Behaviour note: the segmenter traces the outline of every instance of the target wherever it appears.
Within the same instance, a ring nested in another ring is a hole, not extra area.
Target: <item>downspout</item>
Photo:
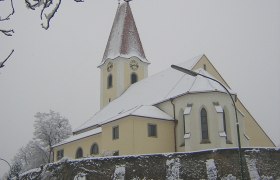
[[[174,141],[175,147],[174,148],[175,152],[177,152],[177,148],[176,133],[176,127],[177,123],[175,111],[175,103],[174,105],[173,100],[175,99],[171,98],[170,101],[173,107],[173,111],[174,125]]]

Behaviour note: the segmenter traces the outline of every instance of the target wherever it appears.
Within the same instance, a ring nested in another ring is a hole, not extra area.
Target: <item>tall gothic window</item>
[[[138,79],[137,74],[133,73],[131,75],[131,84],[133,84],[138,81]]]
[[[83,152],[82,148],[79,147],[76,152],[76,159],[84,157],[83,156]]]
[[[113,79],[112,74],[110,74],[107,79],[107,89],[112,88],[113,84]]]
[[[227,136],[227,130],[226,117],[224,109],[223,111],[223,121],[224,131]]]
[[[207,143],[211,142],[209,140],[208,128],[207,111],[206,112],[205,108],[202,108],[200,113],[201,119],[201,131],[202,139],[202,143]]]

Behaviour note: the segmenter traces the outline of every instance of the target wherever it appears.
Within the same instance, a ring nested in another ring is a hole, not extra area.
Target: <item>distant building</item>
[[[235,113],[231,100],[225,90],[215,82],[199,76],[193,77],[170,68],[152,76],[148,77],[148,67],[150,63],[146,58],[128,1],[119,5],[101,64],[99,65],[101,82],[100,111],[74,131],[71,137],[53,147],[55,161],[65,156],[71,158],[77,158],[93,156],[120,155],[146,154],[159,153],[193,151],[217,148],[225,148],[238,147]],[[238,109],[238,118],[240,122],[240,132],[242,147],[274,147],[275,145],[244,106],[205,55],[200,55],[178,65],[211,77],[221,82],[227,87],[236,101],[236,105]]]

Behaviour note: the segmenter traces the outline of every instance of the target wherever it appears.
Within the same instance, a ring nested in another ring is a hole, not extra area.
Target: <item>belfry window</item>
[[[208,128],[207,112],[205,108],[202,108],[200,113],[201,121],[201,135],[202,139],[201,143],[210,143],[209,139]]]
[[[76,159],[84,157],[83,156],[83,152],[82,148],[78,148],[76,152]]]
[[[133,84],[138,81],[138,79],[137,74],[133,73],[131,75],[131,84]]]
[[[110,74],[107,79],[107,89],[112,88],[113,84],[113,79],[112,74]]]

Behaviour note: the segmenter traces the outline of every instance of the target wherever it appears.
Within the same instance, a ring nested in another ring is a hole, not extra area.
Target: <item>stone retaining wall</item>
[[[68,180],[73,179],[90,180],[103,179],[101,180],[112,179],[165,179],[209,179],[213,180],[218,179],[240,179],[240,166],[237,149],[220,149],[216,150],[212,150],[196,152],[186,153],[158,154],[133,156],[107,157],[97,158],[89,158],[77,160],[69,160],[65,159],[60,162],[48,164],[40,169],[35,169],[21,175],[19,179],[51,179]],[[242,151],[244,175],[244,179],[280,179],[280,149],[263,149],[265,148],[255,149],[249,148]]]

